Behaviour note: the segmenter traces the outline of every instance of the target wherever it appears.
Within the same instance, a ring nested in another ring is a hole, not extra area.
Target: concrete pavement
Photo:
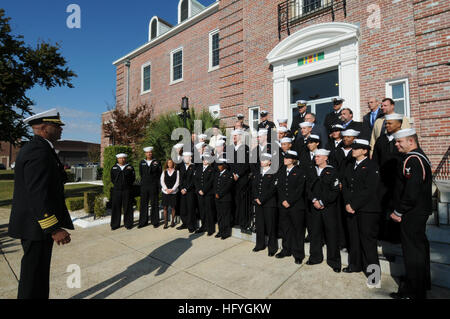
[[[97,227],[72,231],[72,242],[66,246],[54,246],[51,274],[51,299],[82,298],[153,298],[157,299],[238,298],[306,298],[310,299],[323,298],[366,299],[377,298],[389,298],[389,293],[397,290],[397,284],[393,277],[382,275],[381,288],[369,289],[366,285],[366,278],[361,274],[336,274],[324,263],[315,266],[295,265],[293,258],[276,259],[268,256],[266,251],[255,253],[251,251],[255,244],[251,242],[235,238],[222,240],[204,235],[191,235],[185,230],[181,231],[171,228],[165,230],[161,227],[155,229],[151,226],[141,229],[135,228],[129,231],[123,228],[112,232],[107,224]],[[19,276],[22,251],[19,241],[9,238],[6,234],[10,210],[0,209],[0,299],[15,298],[17,294],[17,280]],[[68,288],[67,281],[73,273],[67,272],[69,265],[79,265],[81,272],[81,288]],[[450,290],[434,287],[429,297],[440,298],[450,298]]]

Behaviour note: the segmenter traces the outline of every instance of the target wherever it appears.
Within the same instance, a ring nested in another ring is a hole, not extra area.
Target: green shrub
[[[66,205],[69,211],[75,211],[83,209],[84,205],[84,198],[82,197],[75,197],[71,198],[67,198],[66,201]]]
[[[106,208],[104,204],[104,196],[102,195],[98,195],[95,197],[94,204],[94,213],[96,218],[98,218],[102,217],[106,215]]]
[[[94,192],[84,192],[84,208],[85,212],[89,214],[93,214],[94,213],[94,209],[95,199],[98,194]]]
[[[6,171],[0,171],[1,172],[0,175],[0,180],[14,180],[14,171],[8,170],[4,170]]]
[[[66,170],[67,178],[67,182],[70,183],[75,182],[75,174],[70,171],[71,170]]]
[[[177,141],[171,140],[171,134],[174,129],[184,127],[183,119],[175,113],[168,113],[162,115],[149,123],[145,136],[140,145],[136,148],[138,152],[136,158],[144,158],[143,146],[153,146],[154,148],[153,153],[155,158],[162,162],[171,157],[172,147],[179,142]],[[187,128],[191,133],[194,129],[194,120],[202,120],[202,129],[203,133],[214,125],[220,125],[220,120],[213,117],[208,110],[203,110],[197,114],[193,108],[192,108],[189,113],[189,117],[187,120]],[[224,128],[222,128],[222,134],[225,132]]]
[[[136,197],[135,199],[136,203],[136,210],[140,211],[140,197]]]
[[[116,155],[120,153],[124,153],[128,155],[128,160],[131,161],[132,159],[132,148],[127,146],[110,146],[105,148],[103,156],[103,178],[102,176],[103,184],[103,191],[105,196],[110,200],[110,190],[112,189],[113,185],[111,181],[111,170],[113,166],[117,163]]]
[[[97,180],[102,180],[103,172],[103,168],[101,167],[97,167]]]

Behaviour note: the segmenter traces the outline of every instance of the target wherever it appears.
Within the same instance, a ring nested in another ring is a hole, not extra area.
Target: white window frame
[[[141,95],[146,94],[151,92],[151,86],[152,88],[151,81],[152,76],[151,75],[152,71],[152,67],[151,62],[147,62],[141,66]],[[150,89],[146,91],[144,91],[144,69],[149,66],[150,66]]]
[[[178,83],[183,81],[184,79],[184,52],[183,47],[179,47],[179,48],[172,50],[170,54],[170,85]],[[174,81],[173,78],[174,74],[173,63],[173,57],[175,53],[179,52],[181,51],[182,53],[182,76],[181,78]]]
[[[395,101],[393,98],[392,90],[392,86],[397,84],[404,83],[404,105],[405,111],[404,115],[408,118],[410,118],[410,102],[409,83],[409,79],[407,78],[402,78],[400,79],[392,80],[386,82],[386,96],[387,98],[391,98]]]
[[[214,35],[219,33],[219,29],[215,29],[215,30],[209,32],[209,65],[208,72],[210,72],[219,69],[220,65],[220,57],[219,59],[219,63],[216,67],[212,65],[213,61],[213,52],[212,48],[213,42],[213,37]],[[219,46],[219,52],[220,50],[220,44]],[[220,42],[220,39],[219,40]]]
[[[253,112],[256,108],[258,116],[258,117],[257,121],[259,125],[260,117],[260,106],[250,106],[248,109],[248,114],[249,124],[250,130],[252,133],[256,131],[254,130],[253,126],[253,122],[256,120],[253,117]]]

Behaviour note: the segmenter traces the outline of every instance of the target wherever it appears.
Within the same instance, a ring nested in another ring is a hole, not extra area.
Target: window
[[[186,1],[182,1],[181,5],[180,16],[180,22],[182,22],[187,19],[188,19],[189,13],[188,9],[189,3],[189,1],[185,0]]]
[[[141,84],[142,82],[141,89],[141,94],[143,94],[147,93],[151,91],[151,66],[150,62],[143,65],[142,64],[141,73]]]
[[[157,37],[157,23],[158,23],[157,19],[154,19],[151,24],[151,40],[152,40]]]
[[[250,107],[249,110],[249,124],[251,131],[256,131],[258,130],[258,126],[260,119],[260,114],[259,110],[260,110],[259,106],[255,106],[257,107]]]
[[[171,83],[173,83],[184,80],[183,79],[183,49],[181,48],[176,50],[172,51],[171,56],[171,70],[172,68],[171,75]]]
[[[409,83],[408,79],[402,79],[398,80],[391,81],[386,83],[386,97],[392,98],[395,102],[395,111],[396,113],[405,115],[406,117],[410,117],[409,93]]]
[[[209,71],[216,70],[219,66],[219,30],[215,30],[209,33]]]

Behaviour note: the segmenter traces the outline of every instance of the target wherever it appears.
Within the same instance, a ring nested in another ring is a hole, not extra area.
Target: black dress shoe
[[[153,225],[154,228],[157,228],[161,225],[158,224]]]
[[[222,236],[221,239],[224,240],[230,237],[229,235],[227,236]]]
[[[148,224],[144,224],[142,225],[138,225],[137,229],[138,227],[138,229],[143,228],[147,226],[148,226]]]
[[[398,292],[396,293],[390,293],[390,297],[394,299],[404,300],[408,299],[412,299],[411,296],[407,295],[403,293]]]
[[[176,225],[173,221],[170,226],[172,228],[176,226],[174,225]]]
[[[286,257],[292,256],[292,255],[287,253],[283,251],[281,251],[281,252],[275,255],[275,257],[280,259]]]
[[[314,262],[310,260],[309,259],[306,263],[306,265],[315,265],[323,263],[321,262]]]
[[[219,233],[218,232],[215,236],[215,238],[218,238],[223,236]]]
[[[189,233],[193,233],[197,231],[194,229],[189,229]]]
[[[182,224],[182,225],[176,228],[177,230],[181,230],[189,228],[187,226]]]
[[[339,273],[341,272],[341,268],[339,267],[334,267],[333,270],[334,272]]]
[[[195,233],[198,234],[204,233],[205,231],[205,230],[201,228],[197,230],[196,229]]]
[[[275,254],[275,252],[269,252],[268,255],[269,257],[273,257]]]
[[[254,247],[252,251],[255,252],[257,252],[265,249],[266,248],[261,248],[263,249],[255,247]]]
[[[113,231],[119,229],[121,227],[115,227],[110,229]]]
[[[168,229],[170,227],[168,225],[164,225],[163,229]]]
[[[211,232],[213,233],[207,233],[207,236],[211,236],[215,233]]]
[[[302,264],[302,259],[298,258],[295,258],[295,264],[299,264],[298,265]]]
[[[350,266],[344,268],[343,267],[342,272],[347,273],[361,272],[361,270],[356,270],[358,269],[353,268]]]

